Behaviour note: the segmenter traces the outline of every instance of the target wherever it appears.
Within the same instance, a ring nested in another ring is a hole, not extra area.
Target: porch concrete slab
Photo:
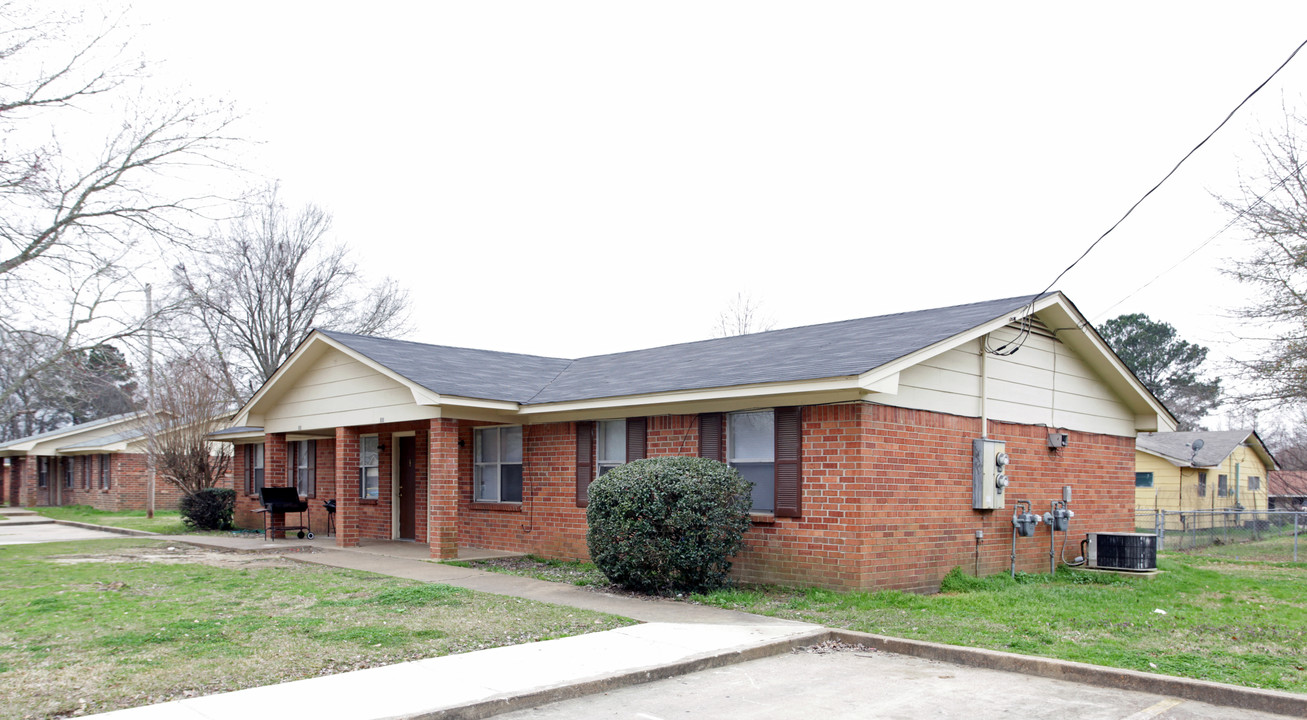
[[[672,674],[782,653],[824,634],[822,630],[798,624],[718,627],[707,633],[701,624],[655,623],[543,642],[424,660],[102,714],[106,720],[148,720],[165,717],[202,718],[209,720],[241,720],[265,716],[273,709],[319,720],[355,720],[452,716],[483,717],[504,710],[605,690]]]
[[[27,516],[39,516],[39,514],[32,510],[19,507],[0,507],[0,516],[14,517]]]

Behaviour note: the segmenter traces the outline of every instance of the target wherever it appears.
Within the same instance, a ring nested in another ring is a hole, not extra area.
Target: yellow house
[[[1139,434],[1136,441],[1136,511],[1266,510],[1268,506],[1268,473],[1277,469],[1275,461],[1256,432],[1248,430],[1206,432],[1147,432]],[[1179,518],[1168,521],[1168,529],[1180,528]],[[1197,522],[1205,525],[1201,515]],[[1201,440],[1200,448],[1193,447]]]

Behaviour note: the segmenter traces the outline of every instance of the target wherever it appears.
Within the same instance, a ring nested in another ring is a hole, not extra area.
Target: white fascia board
[[[779,396],[835,394],[846,400],[858,400],[865,391],[859,383],[858,376],[839,377],[804,381],[769,383],[623,396],[523,406],[517,413],[522,416],[553,415],[567,413],[602,413],[606,410],[623,409],[645,409],[653,407],[679,406],[715,403],[730,404],[734,401],[757,399],[762,400],[773,399]]]
[[[511,401],[502,401],[454,396],[435,395],[436,402],[419,402],[418,404],[448,407],[460,407],[509,413],[518,413],[522,407],[519,403]],[[418,393],[415,392],[415,400]]]
[[[94,454],[117,453],[125,452],[129,443],[126,441],[119,441],[97,446],[86,446],[59,448],[54,451],[62,455],[83,455]]]
[[[859,386],[865,395],[882,394],[898,394],[900,373],[896,371],[892,372],[887,371],[882,372],[880,368],[861,374],[858,379]]]

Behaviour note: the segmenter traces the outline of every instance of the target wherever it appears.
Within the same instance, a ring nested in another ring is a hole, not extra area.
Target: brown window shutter
[[[799,517],[801,513],[802,484],[801,479],[801,407],[784,407],[775,409],[774,414],[775,454],[775,505],[774,516],[779,517]]]
[[[721,413],[701,413],[699,417],[699,456],[720,461],[724,461],[723,425]]]
[[[576,422],[576,507],[586,507],[588,503],[588,487],[593,477],[593,452],[595,425],[593,421]]]
[[[625,419],[626,435],[626,462],[647,458],[647,417],[638,417]]]

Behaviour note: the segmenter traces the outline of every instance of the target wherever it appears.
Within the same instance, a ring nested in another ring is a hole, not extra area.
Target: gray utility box
[[[1005,507],[1005,489],[1008,483],[1006,471],[1008,462],[1004,441],[979,438],[973,440],[973,509],[1000,509]]]

